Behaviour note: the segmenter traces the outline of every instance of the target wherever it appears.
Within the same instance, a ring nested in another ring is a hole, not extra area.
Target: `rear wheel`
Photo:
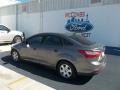
[[[17,62],[20,61],[20,56],[17,50],[13,50],[12,49],[11,54],[13,61]]]
[[[65,79],[69,80],[77,78],[76,77],[76,70],[72,64],[68,62],[64,61],[61,61],[57,66],[57,70],[59,75]]]
[[[22,38],[19,36],[17,36],[15,37],[14,38],[12,43],[14,44],[15,43],[21,43],[22,42]]]

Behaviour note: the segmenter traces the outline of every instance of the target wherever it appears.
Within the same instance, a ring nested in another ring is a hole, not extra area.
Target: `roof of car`
[[[55,33],[49,32],[51,33],[48,32],[44,33],[39,33],[34,36],[39,35],[51,35],[62,36],[66,36],[66,34],[62,33]]]
[[[77,35],[77,32],[76,34],[74,33],[58,33],[50,32],[47,32],[43,33],[39,33],[28,38],[31,38],[38,35],[53,35],[66,38],[73,37]],[[77,36],[82,36],[80,34]]]
[[[46,32],[44,33],[40,33],[35,35],[42,35],[40,34],[47,35],[52,35],[65,36],[73,36],[75,34],[73,33],[56,33],[50,32]]]

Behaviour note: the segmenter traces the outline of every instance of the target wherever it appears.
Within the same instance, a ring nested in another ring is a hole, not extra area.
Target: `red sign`
[[[84,17],[85,16],[85,12],[67,12],[69,13],[65,13],[65,17]]]

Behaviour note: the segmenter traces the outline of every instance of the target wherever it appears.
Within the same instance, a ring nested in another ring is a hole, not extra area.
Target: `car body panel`
[[[73,64],[73,65],[76,69],[77,73],[91,73],[95,72],[96,75],[96,72],[102,71],[102,68],[103,70],[106,64],[106,58],[104,52],[104,47],[100,45],[95,44],[95,42],[92,46],[92,44],[88,45],[84,45],[80,44],[74,40],[72,40],[68,37],[64,35],[60,34],[45,33],[47,34],[45,35],[55,35],[60,37],[67,38],[67,40],[71,40],[74,44],[70,46],[68,45],[69,46],[62,45],[64,46],[52,46],[46,45],[46,46],[41,44],[39,45],[33,46],[26,44],[26,41],[20,44],[19,44],[12,46],[12,50],[13,49],[17,50],[20,54],[20,55],[23,59],[37,63],[38,63],[50,66],[56,68],[57,63],[62,60],[68,61],[69,62]],[[95,49],[93,50],[98,50],[98,49],[102,51],[102,53],[99,57],[90,59],[87,58],[78,52],[79,49],[83,49],[90,50]],[[41,33],[40,35],[42,35]]]

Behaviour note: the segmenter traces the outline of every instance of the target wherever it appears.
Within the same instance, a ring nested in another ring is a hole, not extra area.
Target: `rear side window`
[[[61,39],[59,37],[52,35],[48,35],[50,36],[46,36],[43,41],[44,46],[45,45],[54,46],[62,46]]]
[[[74,36],[70,36],[70,38],[84,45],[91,45],[95,43],[91,41],[84,37],[80,36],[76,36],[78,35]]]
[[[73,43],[66,39],[62,39],[63,43],[63,45],[68,46],[72,46],[73,44]]]

